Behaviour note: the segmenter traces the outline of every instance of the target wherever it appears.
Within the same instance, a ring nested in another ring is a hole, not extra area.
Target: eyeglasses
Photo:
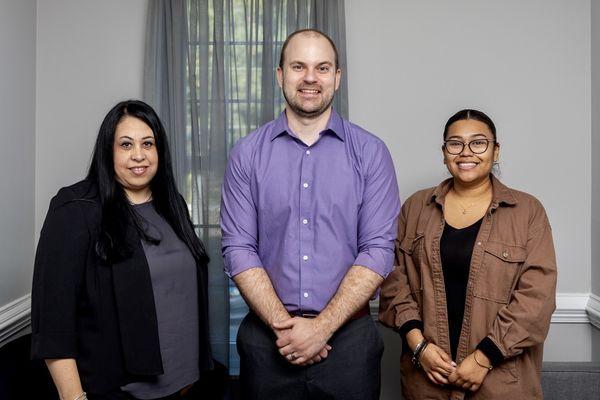
[[[450,140],[444,141],[444,147],[447,152],[452,155],[459,155],[464,149],[466,144],[473,154],[480,154],[485,153],[488,148],[490,142],[495,142],[495,139],[480,139],[482,138],[470,141],[466,143],[458,140]]]

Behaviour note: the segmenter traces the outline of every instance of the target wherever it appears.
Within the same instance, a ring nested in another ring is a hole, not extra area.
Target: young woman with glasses
[[[445,125],[442,149],[444,163],[452,176],[436,187],[417,192],[405,202],[400,215],[396,255],[396,268],[383,284],[380,301],[380,320],[400,333],[404,343],[401,362],[402,389],[406,399],[497,399],[518,398],[541,399],[540,375],[543,345],[555,306],[556,266],[551,230],[543,205],[531,195],[506,187],[491,173],[501,151],[494,124],[488,116],[477,110],[462,110],[451,117]]]

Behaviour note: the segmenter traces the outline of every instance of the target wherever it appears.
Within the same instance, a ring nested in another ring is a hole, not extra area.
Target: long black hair
[[[99,238],[96,247],[96,253],[103,260],[110,263],[130,257],[132,250],[131,244],[127,242],[127,229],[135,228],[139,235],[146,240],[156,241],[145,233],[139,217],[127,199],[123,188],[117,181],[115,177],[113,154],[114,139],[117,126],[125,117],[134,117],[146,123],[153,131],[159,160],[156,174],[150,184],[155,208],[158,213],[165,218],[179,238],[187,245],[196,261],[200,263],[207,263],[209,259],[203,246],[194,231],[185,202],[177,190],[173,174],[171,158],[165,130],[156,112],[147,104],[138,100],[127,100],[119,103],[112,108],[105,117],[100,127],[86,179],[94,183],[97,187],[102,212]]]

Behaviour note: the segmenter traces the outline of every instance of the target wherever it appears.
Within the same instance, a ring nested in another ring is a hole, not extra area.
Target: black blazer
[[[62,188],[52,200],[41,233],[36,254],[32,290],[32,357],[38,359],[75,358],[84,390],[91,393],[104,394],[127,383],[163,373],[155,306],[149,269],[139,236],[132,226],[125,235],[134,250],[130,259],[110,265],[104,263],[96,256],[95,247],[99,232],[101,212],[96,186],[88,181],[82,181],[69,187]],[[212,368],[208,330],[207,265],[197,265],[200,338],[200,370]]]

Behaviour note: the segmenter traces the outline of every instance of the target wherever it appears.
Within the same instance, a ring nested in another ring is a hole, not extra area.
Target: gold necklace
[[[462,214],[465,215],[468,213],[468,209],[469,208],[473,207],[475,204],[475,202],[467,206],[469,207],[464,207],[460,201],[459,201],[457,197],[456,200],[459,206],[462,210]]]
[[[479,198],[477,199],[466,207],[459,201],[459,197],[457,193],[452,188],[452,192],[455,199],[457,203],[462,210],[462,214],[465,215],[469,212],[469,209],[476,205]],[[488,193],[484,194],[487,195],[487,194]]]

